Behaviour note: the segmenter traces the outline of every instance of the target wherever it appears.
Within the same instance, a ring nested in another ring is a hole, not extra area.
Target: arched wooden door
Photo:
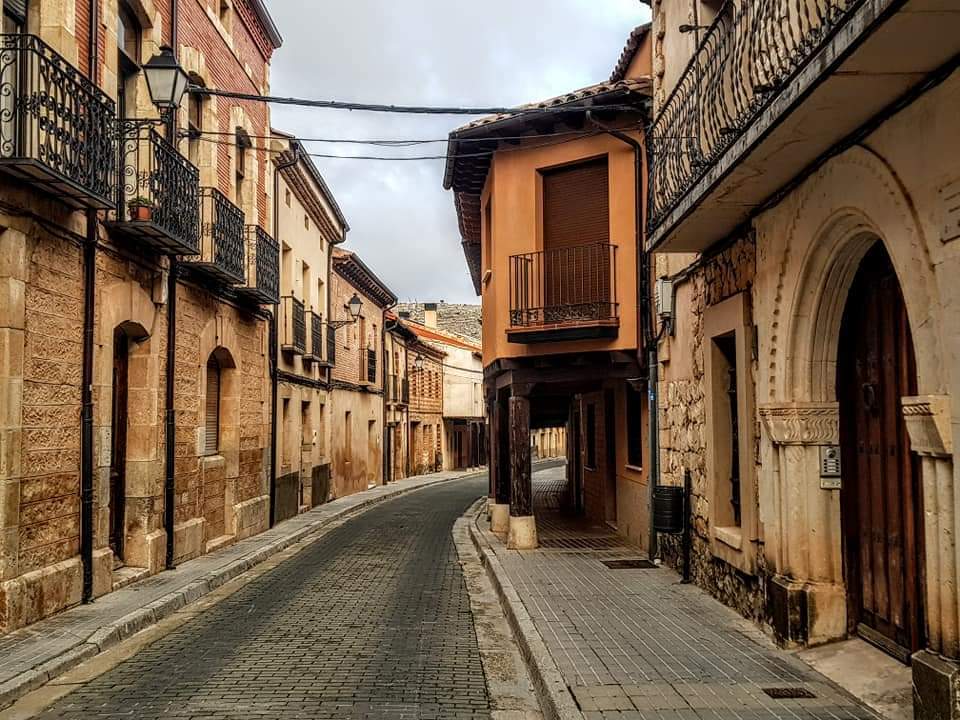
[[[913,344],[902,294],[893,266],[880,241],[864,257],[849,294],[840,339],[837,385],[840,405],[843,482],[841,501],[844,532],[845,575],[848,589],[849,629],[906,662],[910,654],[923,646],[924,638],[922,577],[923,553],[920,477],[915,455],[911,454],[900,398],[916,394],[916,373]]]

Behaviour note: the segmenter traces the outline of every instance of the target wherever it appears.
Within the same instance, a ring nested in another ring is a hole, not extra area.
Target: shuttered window
[[[25,25],[27,17],[27,0],[5,0],[3,3],[3,12],[12,18],[18,27]]]
[[[604,158],[544,172],[542,177],[543,209],[543,237],[544,249],[542,270],[544,301],[547,308],[573,307],[595,314],[594,307],[604,314],[608,311],[604,305],[611,300],[609,240],[609,202],[608,161]]]
[[[543,233],[545,250],[597,243],[606,243],[609,239],[609,213],[608,162],[605,158],[543,172]]]
[[[206,399],[205,412],[205,455],[210,456],[219,454],[219,429],[221,369],[215,357],[211,356],[207,365]]]

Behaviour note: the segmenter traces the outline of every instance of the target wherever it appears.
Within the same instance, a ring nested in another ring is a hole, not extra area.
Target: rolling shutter
[[[206,400],[205,407],[205,455],[210,456],[219,454],[219,420],[220,398],[220,368],[216,359],[211,356],[207,366]]]
[[[595,160],[546,172],[543,176],[543,232],[544,244],[543,271],[545,318],[548,322],[605,317],[609,314],[611,263],[609,244],[609,187],[607,158]]]

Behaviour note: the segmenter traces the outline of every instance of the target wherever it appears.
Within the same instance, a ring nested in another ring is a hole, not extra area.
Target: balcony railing
[[[366,377],[367,382],[372,383],[376,383],[377,379],[377,355],[375,350],[367,348]]]
[[[254,303],[267,304],[275,304],[279,302],[279,247],[277,241],[258,225],[246,225],[246,260],[245,285],[237,290],[238,294]]]
[[[321,362],[323,358],[323,323],[321,315],[312,311],[308,313],[310,326],[310,336],[307,351],[302,358],[306,361]]]
[[[649,227],[652,233],[680,203],[688,191],[705,177],[721,156],[747,131],[758,116],[789,86],[789,82],[866,0],[727,0],[711,25],[705,32],[693,57],[650,128],[648,145],[651,189],[649,196]]]
[[[336,341],[336,330],[332,327],[328,327],[326,338],[327,351],[326,362],[333,367],[336,363],[337,346]]]
[[[36,36],[23,34],[2,34],[0,38],[0,169],[16,178],[56,197],[74,207],[109,209],[115,206],[117,162],[115,106],[113,101],[66,60]]]
[[[617,335],[619,307],[616,301],[616,246],[606,243],[582,245],[510,256],[510,309],[508,337],[511,341],[525,342],[580,339]]]
[[[389,375],[387,379],[387,386],[386,390],[388,402],[398,404],[409,404],[409,383],[407,378],[394,375]]]
[[[198,258],[185,260],[185,265],[192,267],[221,282],[229,285],[242,283],[245,277],[244,259],[245,255],[244,240],[244,213],[221,192],[215,188],[205,187],[200,190],[201,209],[200,236],[200,254]]]
[[[125,235],[139,240],[160,252],[168,254],[199,255],[199,171],[147,122],[123,119],[120,123],[121,172],[116,209],[116,220],[110,225]]]
[[[281,345],[282,351],[294,354],[303,355],[306,351],[306,320],[303,302],[292,296],[284,296],[282,300],[282,310],[283,314],[282,321],[283,335]]]

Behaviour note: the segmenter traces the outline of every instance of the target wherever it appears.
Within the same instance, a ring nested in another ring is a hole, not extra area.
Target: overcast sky
[[[355,0],[272,0],[268,5],[285,41],[272,63],[272,93],[278,95],[390,104],[464,106],[509,106],[546,98],[607,79],[632,28],[649,18],[648,9],[637,0]],[[347,247],[356,251],[402,300],[477,302],[462,253],[452,195],[442,189],[443,160],[385,162],[313,158],[351,224]],[[273,106],[273,126],[304,138],[441,139],[470,117],[405,116]],[[309,153],[344,155],[444,155],[445,143],[400,150],[374,147],[307,143]]]

